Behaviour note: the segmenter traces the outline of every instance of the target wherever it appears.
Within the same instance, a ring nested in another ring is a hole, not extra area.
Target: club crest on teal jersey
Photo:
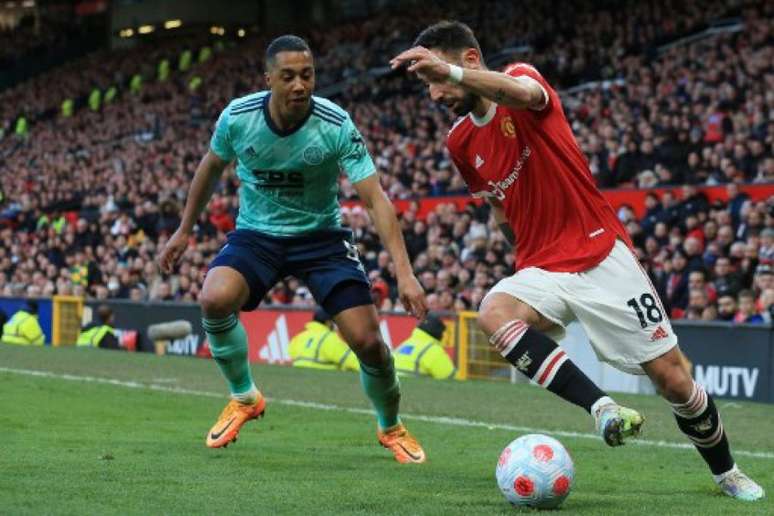
[[[314,166],[321,164],[324,160],[324,153],[322,149],[317,146],[313,145],[306,148],[303,153],[303,160],[308,164]]]

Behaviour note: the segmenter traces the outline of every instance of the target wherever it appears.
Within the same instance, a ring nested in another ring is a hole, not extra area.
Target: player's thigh
[[[491,289],[482,302],[479,310],[478,321],[479,326],[487,335],[491,335],[505,324],[515,319],[522,320],[535,329],[545,333],[556,340],[561,340],[564,334],[563,328],[571,321],[572,315],[561,297],[560,287],[550,273],[536,268],[526,268],[500,281]]]
[[[584,328],[598,357],[625,372],[640,374],[644,372],[640,364],[651,361],[663,355],[676,346],[677,339],[655,289],[634,255],[623,242],[618,240],[610,255],[598,266],[586,272],[572,275],[568,283],[568,293],[565,299]]]
[[[211,263],[200,297],[200,302],[206,317],[225,316],[241,309],[247,311],[255,309],[268,290],[276,283],[282,264],[283,250],[277,241],[255,232],[247,230],[238,230],[229,234],[227,242]]]
[[[332,317],[343,338],[354,351],[381,345],[383,341],[380,330],[378,315],[375,305],[370,304],[347,308]]]
[[[239,310],[248,300],[250,293],[250,288],[244,276],[237,270],[228,266],[215,266],[208,271],[201,291],[199,295],[199,302],[206,317],[225,317]]]
[[[347,230],[333,230],[329,231],[321,231],[309,236],[306,242],[293,245],[288,251],[286,266],[287,272],[300,278],[306,283],[316,302],[332,316],[352,308],[373,304],[370,289],[370,284],[355,247],[351,240],[351,233]]]

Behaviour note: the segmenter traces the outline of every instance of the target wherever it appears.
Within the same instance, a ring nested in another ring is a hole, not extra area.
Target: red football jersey
[[[517,63],[508,67],[505,72],[514,77],[527,76],[539,82],[547,97],[547,104],[541,110],[518,110],[495,104],[483,119],[477,119],[472,113],[458,120],[449,132],[447,144],[452,158],[474,197],[493,197],[502,203],[509,223],[516,236],[516,268],[536,267],[555,272],[581,272],[592,268],[604,260],[613,248],[616,238],[620,238],[631,247],[631,241],[611,206],[597,189],[585,157],[579,147],[564,114],[559,97],[535,68],[527,64]]]

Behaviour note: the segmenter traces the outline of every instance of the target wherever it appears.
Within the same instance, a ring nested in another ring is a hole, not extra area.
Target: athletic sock
[[[520,320],[513,320],[500,327],[490,338],[490,342],[503,357],[534,382],[559,396],[563,399],[581,407],[590,413],[594,404],[607,395],[594,384],[569,358],[563,350],[552,340]]]
[[[360,361],[360,378],[365,393],[372,403],[377,415],[378,425],[382,431],[401,423],[399,418],[400,386],[395,370],[392,356],[390,355],[387,362],[380,366],[369,366]]]
[[[250,403],[255,401],[257,391],[249,369],[247,336],[244,327],[235,313],[221,319],[203,318],[202,323],[208,339],[212,356],[217,363],[223,375],[227,380],[232,397],[243,403]]]
[[[687,402],[671,405],[680,429],[693,443],[709,467],[715,478],[733,469],[734,462],[722,422],[712,397],[708,395],[702,386],[694,382],[691,396]]]

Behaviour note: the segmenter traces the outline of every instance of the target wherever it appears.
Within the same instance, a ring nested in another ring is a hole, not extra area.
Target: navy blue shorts
[[[283,237],[272,236],[252,230],[239,229],[227,234],[227,242],[210,264],[210,269],[219,266],[227,266],[241,273],[250,287],[250,297],[241,310],[249,311],[255,309],[269,290],[281,279],[291,274],[306,284],[317,303],[333,315],[347,308],[371,303],[370,284],[353,241],[352,233],[349,229],[341,228],[310,233],[301,236]],[[349,286],[341,292],[346,292],[346,299],[328,299],[335,288],[345,282]]]

